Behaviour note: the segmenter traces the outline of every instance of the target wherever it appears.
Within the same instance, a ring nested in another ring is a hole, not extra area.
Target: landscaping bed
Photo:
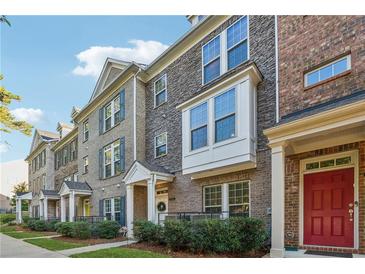
[[[82,244],[83,244],[83,246],[100,244],[118,242],[127,240],[127,238],[120,236],[111,239],[95,238],[83,239],[73,238],[65,236],[62,236],[53,238],[55,241],[60,241],[69,243]]]

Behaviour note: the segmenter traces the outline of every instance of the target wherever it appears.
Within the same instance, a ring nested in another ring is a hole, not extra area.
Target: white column
[[[156,182],[155,175],[152,175],[150,179],[148,180],[147,181],[147,197],[148,215],[148,221],[150,221],[154,223],[157,223],[156,216],[156,206],[155,197],[156,193],[155,192],[155,188]]]
[[[48,218],[48,199],[46,196],[43,201],[44,213],[44,220],[47,220]]]
[[[223,212],[222,217],[224,218],[228,218],[229,216],[229,185],[226,183],[222,185],[222,210]]]
[[[270,257],[284,257],[284,222],[285,214],[284,216],[285,208],[285,146],[281,144],[280,145],[272,147],[272,180],[272,211],[271,209],[272,217],[272,221],[271,228],[272,226],[271,244]]]
[[[66,222],[66,203],[64,195],[63,197],[62,195],[60,200],[61,212],[61,222]]]
[[[32,210],[32,205],[31,201],[28,201],[28,206],[29,216],[32,217],[33,217],[32,214],[33,213]]]
[[[74,221],[75,209],[75,196],[74,191],[71,191],[69,195],[69,221],[72,222]]]
[[[16,219],[17,223],[22,223],[22,213],[21,206],[22,200],[20,199],[16,199],[16,217],[17,217]]]
[[[39,214],[41,220],[44,216],[44,211],[43,200],[39,200]]]
[[[127,209],[126,218],[128,220],[126,220],[128,231],[128,237],[133,237],[133,230],[134,212],[134,186],[129,184],[129,185],[126,186],[126,211]]]

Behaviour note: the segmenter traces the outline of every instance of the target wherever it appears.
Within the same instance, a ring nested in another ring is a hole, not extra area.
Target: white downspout
[[[136,113],[137,105],[137,75],[140,73],[141,69],[140,67],[138,71],[134,76],[133,81],[134,81],[133,96],[133,159],[134,161],[137,160],[137,128],[136,130],[137,124],[137,111]]]
[[[275,71],[275,77],[276,95],[276,122],[277,124],[280,120],[279,115],[279,73],[278,68],[279,70],[279,63],[278,65],[279,60],[278,53],[278,17],[279,16],[275,15]]]

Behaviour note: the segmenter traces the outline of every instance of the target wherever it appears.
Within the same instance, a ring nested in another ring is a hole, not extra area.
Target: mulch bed
[[[28,228],[20,226],[17,226],[15,227],[16,231],[21,232],[28,232],[39,233],[44,234],[44,236],[58,235],[57,234],[56,232],[48,231],[38,231],[32,230]]]
[[[165,254],[174,258],[261,258],[268,253],[266,250],[259,250],[246,253],[242,254],[208,254],[194,253],[186,251],[173,251],[166,247],[165,246],[149,244],[141,242],[139,243],[131,244],[120,248],[129,248],[145,250]]]
[[[93,238],[87,239],[82,239],[84,240],[69,237],[62,236],[53,238],[54,240],[58,240],[66,242],[75,243],[77,243],[89,245],[93,245],[106,243],[110,243],[123,241],[128,240],[124,237],[120,236],[116,237],[118,238],[110,239]]]

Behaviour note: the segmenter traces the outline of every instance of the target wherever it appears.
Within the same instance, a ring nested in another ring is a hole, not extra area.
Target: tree
[[[27,192],[28,190],[28,186],[26,182],[25,181],[17,184],[13,187],[12,193],[14,193],[11,200],[11,205],[14,206],[16,205],[16,194],[20,192]],[[22,211],[28,211],[28,202],[23,200],[22,203]]]
[[[31,136],[32,125],[24,121],[20,121],[15,118],[11,113],[8,107],[13,100],[18,101],[22,100],[19,95],[14,94],[9,91],[2,85],[0,87],[0,131],[4,132],[9,133],[13,130],[17,130],[21,132],[26,135]],[[7,19],[3,14],[0,18],[0,23],[5,23],[9,26],[11,26],[10,22]],[[0,81],[3,80],[3,76],[4,75],[0,74]]]

